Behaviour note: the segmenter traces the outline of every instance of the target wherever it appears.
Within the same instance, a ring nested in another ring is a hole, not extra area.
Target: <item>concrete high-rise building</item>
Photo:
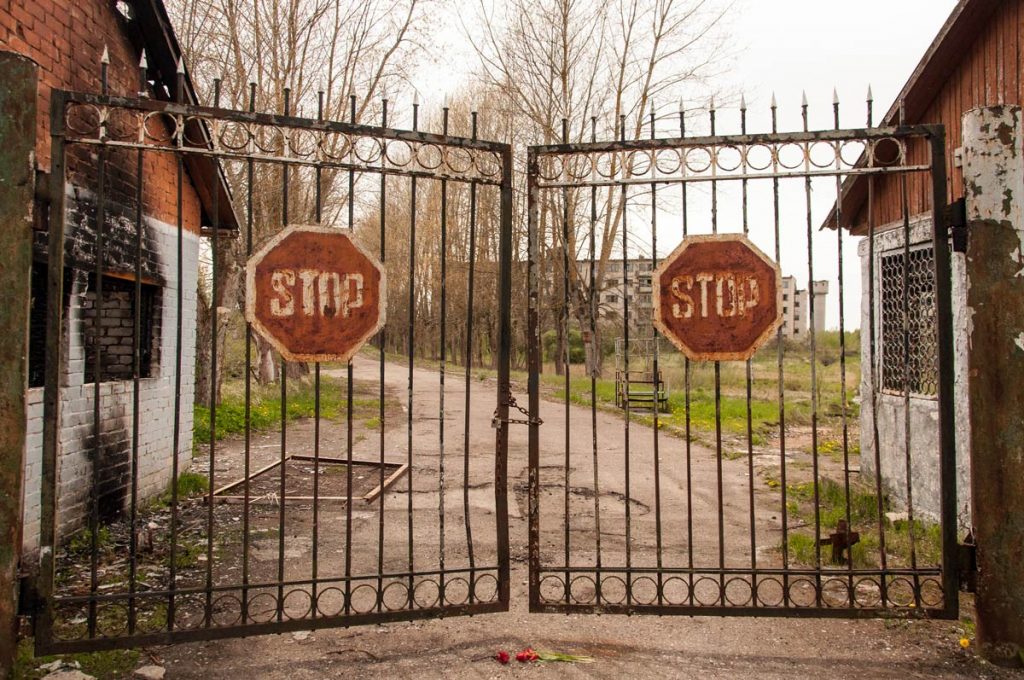
[[[798,340],[807,336],[810,328],[810,296],[806,289],[798,289],[795,277],[791,276],[784,276],[782,280],[783,330],[783,336],[788,339]],[[812,283],[814,311],[815,332],[820,332],[824,330],[826,317],[826,301],[830,283],[826,280],[819,280]]]
[[[826,280],[818,280],[813,282],[812,287],[813,295],[814,329],[815,333],[819,333],[825,331],[826,311],[826,300],[829,289],[829,282]]]
[[[603,318],[621,320],[624,307],[624,299],[628,297],[628,303],[631,330],[640,336],[653,334],[653,298],[652,277],[654,266],[650,259],[631,259],[626,261],[625,268],[621,259],[607,261],[604,280],[598,296],[599,316]],[[584,281],[589,281],[590,260],[579,260],[577,264],[577,270]]]

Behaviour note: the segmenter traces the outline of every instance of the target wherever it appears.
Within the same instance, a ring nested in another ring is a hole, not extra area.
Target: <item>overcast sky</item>
[[[840,97],[843,127],[864,127],[866,120],[864,100],[870,83],[875,99],[875,124],[880,121],[954,7],[957,0],[860,0],[851,3],[834,0],[735,0],[727,29],[731,62],[717,89],[734,94],[730,102],[719,106],[719,134],[738,133],[737,93],[743,92],[748,103],[748,131],[768,131],[770,124],[769,103],[774,92],[779,103],[779,130],[799,130],[801,93],[807,92],[811,129],[831,128],[833,87]],[[425,106],[439,106],[445,91],[454,92],[465,82],[475,61],[459,21],[472,21],[474,3],[455,2],[449,7],[453,14],[439,18],[435,39],[435,58],[414,78]],[[806,200],[802,180],[784,185],[781,208],[783,240],[780,261],[784,273],[795,275],[801,288],[807,284]],[[826,327],[838,328],[838,269],[834,234],[814,232],[814,278],[830,280]],[[752,182],[750,225],[752,239],[770,255],[774,249],[770,186]],[[859,327],[860,267],[855,238],[844,238],[846,329]],[[668,254],[681,237],[680,219],[660,208],[659,217],[659,245],[659,257]],[[741,221],[738,193],[725,188],[719,194],[719,222],[723,231],[732,231]],[[813,222],[816,228],[835,200],[834,180],[815,182],[812,199]],[[710,211],[701,195],[702,187],[695,187],[691,196],[691,231],[706,231],[699,223]],[[689,102],[687,108],[700,106],[704,102]],[[675,106],[675,101],[663,103],[666,108]]]
[[[859,0],[853,3],[834,0],[738,0],[732,23],[734,40],[744,47],[736,53],[733,75],[734,85],[748,92],[748,101],[766,103],[774,89],[781,104],[799,105],[802,90],[806,89],[811,105],[824,115],[818,119],[819,126],[831,124],[831,90],[836,87],[850,117],[843,126],[863,125],[863,102],[868,84],[873,87],[878,118],[887,110],[956,4],[956,0]]]

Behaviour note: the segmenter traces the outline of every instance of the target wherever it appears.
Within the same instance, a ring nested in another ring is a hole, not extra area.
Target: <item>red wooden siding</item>
[[[909,124],[944,124],[946,131],[947,201],[953,201],[963,197],[963,180],[960,168],[955,167],[955,150],[961,146],[961,118],[964,113],[976,107],[996,105],[1020,105],[1024,98],[1024,84],[1021,79],[1021,45],[1024,40],[1024,0],[1003,0],[970,44],[962,44],[962,56],[922,113],[905,122]],[[874,180],[874,222],[877,230],[903,220],[902,181],[896,177],[885,177]],[[925,172],[906,177],[907,216],[911,217],[931,210],[931,176]],[[908,150],[910,162],[916,164],[929,162],[929,152],[924,144],[915,144]],[[853,221],[853,233],[864,234],[868,229],[868,212],[864,204]]]

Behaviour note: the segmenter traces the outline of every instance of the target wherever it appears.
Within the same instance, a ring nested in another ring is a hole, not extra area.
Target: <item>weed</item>
[[[190,543],[179,544],[175,552],[174,562],[175,568],[180,570],[194,567],[198,565],[199,561],[199,557],[205,553],[206,547],[202,542],[188,542]],[[170,565],[170,557],[168,554],[167,564]]]
[[[815,540],[813,536],[809,536],[803,533],[790,532],[788,536],[789,555],[790,561],[805,564],[814,564],[816,560]]]
[[[60,659],[72,664],[78,662],[82,672],[102,680],[108,678],[128,677],[138,664],[141,654],[136,650],[117,650],[61,655],[33,657],[33,638],[26,638],[19,643],[12,677],[33,680],[45,677],[48,673],[39,667]]]
[[[91,554],[92,550],[92,533],[87,527],[74,533],[68,542],[67,546],[68,552],[77,555],[84,555]],[[96,533],[96,542],[99,553],[102,553],[110,546],[112,537],[109,527],[102,525],[98,525]]]
[[[179,474],[177,482],[177,500],[180,502],[192,497],[205,494],[209,489],[209,480],[205,475],[193,472],[184,472]],[[153,509],[165,508],[170,506],[174,496],[172,492],[174,487],[173,481],[164,493],[153,501]]]
[[[209,479],[204,475],[193,472],[184,472],[179,475],[177,482],[177,494],[179,498],[186,498],[205,493],[209,490]]]

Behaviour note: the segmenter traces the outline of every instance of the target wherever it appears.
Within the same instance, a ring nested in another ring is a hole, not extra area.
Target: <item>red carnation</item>
[[[510,653],[504,650],[500,650],[495,656],[495,659],[504,665],[509,663],[510,659]]]

